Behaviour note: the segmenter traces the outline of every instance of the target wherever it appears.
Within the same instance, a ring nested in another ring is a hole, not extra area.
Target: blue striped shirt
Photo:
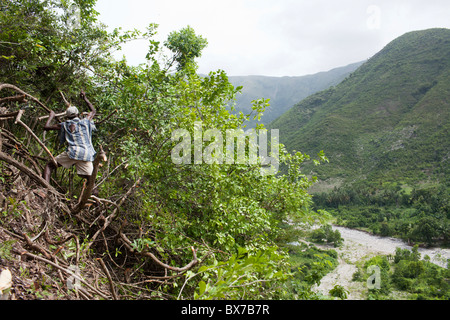
[[[93,147],[92,142],[92,132],[97,130],[95,124],[91,121],[87,119],[83,119],[75,118],[76,119],[66,121],[61,123],[60,142],[64,143],[65,140],[68,144],[67,151],[69,158],[77,160],[88,161],[93,161],[95,157],[96,153]],[[73,132],[69,129],[73,125],[74,130]]]

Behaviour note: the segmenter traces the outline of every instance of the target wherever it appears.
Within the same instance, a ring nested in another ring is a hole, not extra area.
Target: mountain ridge
[[[371,178],[378,179],[408,179],[416,181],[425,180],[432,176],[441,178],[448,169],[449,150],[450,146],[448,140],[450,110],[450,30],[440,28],[409,32],[391,42],[336,86],[312,95],[301,101],[267,127],[280,129],[280,139],[290,151],[297,150],[312,155],[323,150],[330,160],[329,164],[312,169],[322,175],[324,179],[333,178],[342,178],[347,181]]]
[[[241,93],[237,96],[236,103],[236,112],[242,111],[247,114],[251,112],[251,101],[261,98],[270,99],[270,107],[267,108],[261,119],[261,123],[267,124],[274,120],[294,106],[297,102],[310,95],[335,85],[341,81],[360,66],[364,62],[358,62],[335,68],[330,70],[301,76],[285,76],[279,77],[259,75],[239,76],[230,76],[229,80],[235,87],[239,86],[243,87]],[[256,121],[252,121],[246,125],[250,127],[255,125]]]

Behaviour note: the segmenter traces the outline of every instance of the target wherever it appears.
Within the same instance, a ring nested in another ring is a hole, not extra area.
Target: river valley
[[[348,299],[353,300],[365,299],[365,295],[367,291],[366,283],[352,281],[352,276],[357,270],[356,264],[358,261],[365,260],[377,255],[395,255],[395,251],[397,247],[410,249],[413,248],[399,239],[375,236],[362,231],[336,226],[332,226],[334,230],[339,230],[344,241],[342,246],[335,249],[338,254],[339,265],[331,272],[322,278],[320,285],[315,287],[315,291],[328,295],[328,292],[336,285],[340,285],[349,291]],[[422,258],[426,255],[430,256],[430,261],[445,268],[447,264],[447,259],[450,259],[450,249],[432,248],[418,248]],[[316,245],[325,249],[330,247]]]

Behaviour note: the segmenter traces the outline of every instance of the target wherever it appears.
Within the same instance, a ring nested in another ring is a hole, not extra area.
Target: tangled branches
[[[36,133],[41,121],[46,118],[41,112],[49,113],[51,109],[31,95],[17,87],[9,84],[0,84],[0,90],[16,91],[16,95],[0,98],[0,168],[2,176],[0,183],[0,206],[2,210],[0,233],[0,265],[7,265],[13,272],[13,299],[41,298],[44,286],[49,293],[47,298],[58,299],[141,299],[152,298],[169,299],[174,298],[158,289],[162,286],[167,286],[198,264],[197,251],[192,247],[193,259],[184,266],[174,266],[169,262],[176,259],[149,247],[139,251],[134,244],[141,234],[139,227],[127,222],[126,209],[133,202],[140,179],[123,188],[122,194],[103,198],[96,193],[96,178],[103,162],[108,160],[102,146],[94,162],[94,171],[91,177],[84,182],[79,194],[73,194],[75,190],[66,187],[73,184],[74,179],[70,174],[59,182],[54,178],[49,184],[41,175],[46,162],[55,160],[44,133]],[[34,274],[27,279],[21,272],[24,268]],[[101,174],[106,180],[111,174],[108,167]],[[35,295],[31,297],[24,292],[29,292],[34,287]],[[110,120],[110,114],[100,122]],[[67,106],[67,101],[61,93]]]

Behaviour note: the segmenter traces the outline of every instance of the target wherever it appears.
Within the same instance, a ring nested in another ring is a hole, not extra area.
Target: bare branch
[[[4,98],[0,99],[0,104],[8,102],[26,102],[28,101],[24,98],[27,97],[23,94],[21,95],[9,97]]]
[[[67,107],[68,109],[71,105],[66,99],[63,93],[61,92],[63,91],[59,91],[60,94],[63,100]]]
[[[57,195],[58,193],[47,181],[23,164],[11,157],[5,153],[0,151],[0,160],[4,161],[11,165],[12,165],[21,171],[28,176],[35,182],[39,184],[41,186],[55,192]]]
[[[0,84],[0,91],[4,89],[11,89],[16,91],[23,95],[27,96],[30,99],[38,104],[45,110],[48,112],[52,111],[51,110],[36,98],[17,87],[13,85],[4,83],[2,84]]]
[[[193,260],[185,266],[180,268],[178,267],[173,267],[162,262],[154,255],[150,252],[146,251],[140,252],[136,251],[132,246],[132,242],[126,237],[126,235],[121,232],[120,231],[120,236],[128,250],[143,256],[149,257],[158,264],[166,269],[177,272],[178,273],[182,273],[187,271],[191,269],[196,265],[198,264],[198,259],[196,254],[196,250],[192,247],[191,249],[193,253]]]
[[[6,113],[4,114],[0,114],[0,118],[6,118],[11,119],[9,118],[14,118],[18,115],[19,111],[15,111],[15,112]]]
[[[25,251],[26,252],[18,252],[15,250],[13,250],[17,253],[21,255],[25,255],[31,258],[42,261],[43,262],[51,265],[56,268],[60,269],[60,270],[84,283],[87,287],[100,296],[105,299],[109,298],[92,286],[85,280],[74,273],[72,271],[57,264],[52,261],[42,257],[33,254]]]
[[[97,261],[99,261],[100,264],[108,279],[110,285],[110,289],[113,296],[114,300],[118,300],[115,290],[114,286],[113,281],[109,272],[105,264],[102,259],[98,258]]]
[[[47,119],[51,116],[47,115],[46,115],[44,116],[37,118],[40,122],[41,121]],[[66,115],[66,112],[61,113],[57,114],[56,113],[55,117],[61,117]]]
[[[15,122],[16,124],[18,123],[22,125],[38,143],[47,153],[50,157],[54,165],[57,167],[58,165],[56,160],[52,154],[49,150],[45,145],[36,135],[26,124],[21,121],[21,118],[25,110],[20,110],[18,114]]]
[[[103,119],[97,123],[95,124],[98,125],[99,125],[109,120],[114,114],[118,112],[118,110],[116,109],[107,116]]]
[[[112,213],[105,219],[105,222],[103,226],[93,235],[91,239],[90,244],[87,245],[87,249],[91,248],[90,247],[94,242],[94,241],[99,235],[101,233],[108,227],[115,218],[117,215],[119,211],[121,206],[132,192],[133,192],[140,181],[140,179],[138,179],[135,183],[127,192],[121,199],[119,203],[113,203],[116,207]]]

